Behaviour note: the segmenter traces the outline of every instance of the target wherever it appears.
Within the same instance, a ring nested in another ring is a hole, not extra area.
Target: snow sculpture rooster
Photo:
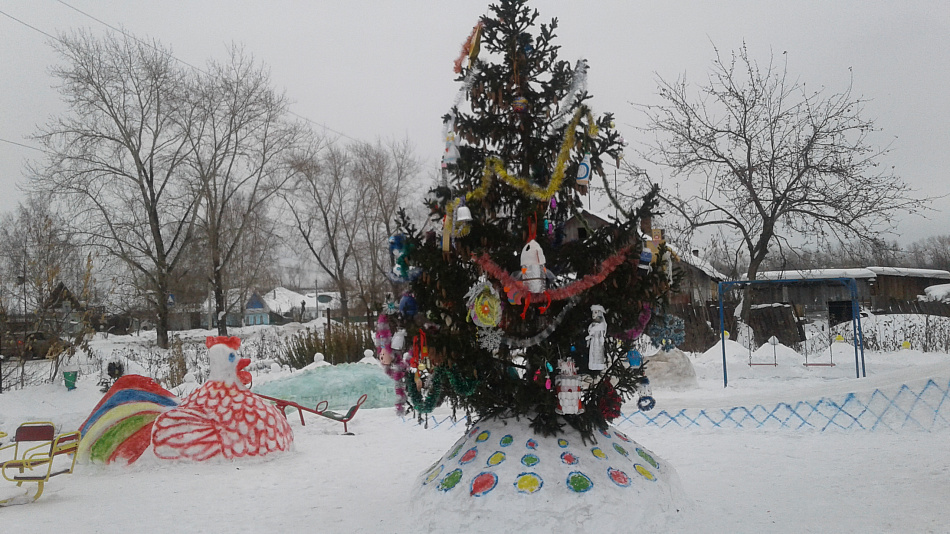
[[[251,392],[239,377],[249,374],[241,370],[251,362],[237,357],[240,339],[236,337],[207,337],[206,344],[209,349],[210,372],[208,380],[174,408],[163,413],[155,420],[152,437],[155,455],[164,459],[183,459],[201,461],[217,457],[232,458],[263,455],[288,449],[293,440],[292,430],[284,416],[273,406]]]

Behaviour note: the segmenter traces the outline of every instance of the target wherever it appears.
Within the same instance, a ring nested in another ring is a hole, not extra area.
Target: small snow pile
[[[355,404],[362,394],[368,394],[364,408],[375,408],[392,407],[395,403],[394,381],[387,376],[380,365],[371,366],[359,363],[344,364],[320,366],[296,372],[284,377],[256,385],[251,389],[256,393],[291,401],[307,407],[314,407],[323,400],[329,401],[329,409],[344,410]]]
[[[453,445],[444,456],[427,469],[416,479],[412,493],[412,516],[419,519],[419,532],[617,532],[620,524],[632,531],[660,532],[673,530],[689,500],[684,495],[678,475],[672,466],[613,427],[585,442],[580,434],[569,427],[557,437],[543,437],[534,433],[526,419],[492,420],[481,421]]]
[[[950,284],[939,284],[937,285],[933,285],[925,288],[925,295],[922,296],[924,300],[940,302],[950,303]]]
[[[687,355],[678,349],[674,349],[670,351],[660,351],[647,358],[647,374],[653,387],[666,388],[680,391],[698,387],[695,370],[692,363]]]

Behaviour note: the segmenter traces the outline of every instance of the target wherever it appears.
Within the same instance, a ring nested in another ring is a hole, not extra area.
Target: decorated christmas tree
[[[583,209],[592,181],[600,180],[612,200],[604,172],[605,162],[621,160],[623,143],[610,114],[594,112],[586,85],[587,61],[569,62],[558,59],[559,46],[554,43],[557,20],[538,24],[538,13],[518,0],[501,0],[476,24],[455,65],[460,89],[454,105],[443,118],[446,137],[442,183],[429,193],[430,221],[420,228],[401,216],[401,233],[390,240],[395,263],[391,277],[400,289],[380,318],[377,337],[381,357],[415,412],[424,415],[443,402],[478,419],[528,420],[532,429],[543,436],[559,435],[570,425],[586,439],[606,430],[624,399],[637,399],[641,410],[653,407],[644,367],[633,345],[655,313],[661,311],[674,280],[668,250],[650,245],[640,227],[655,208],[656,189],[649,192],[636,207],[615,206],[622,216],[603,225]]]

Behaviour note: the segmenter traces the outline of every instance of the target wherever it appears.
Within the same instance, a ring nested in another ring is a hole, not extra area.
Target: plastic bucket
[[[65,371],[63,372],[65,387],[66,385],[67,390],[71,390],[75,389],[78,372],[76,371]]]

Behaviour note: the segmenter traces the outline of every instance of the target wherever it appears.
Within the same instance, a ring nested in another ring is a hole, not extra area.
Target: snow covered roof
[[[866,268],[877,275],[884,275],[910,277],[918,277],[940,279],[946,279],[950,280],[950,271],[943,270],[925,269],[890,267],[881,267],[873,266]]]
[[[304,295],[293,291],[283,287],[277,287],[272,290],[265,293],[262,297],[269,309],[279,314],[285,313],[295,308],[299,308],[301,301],[306,302],[307,300]],[[312,297],[308,307],[313,307]]]
[[[262,297],[270,309],[278,313],[285,313],[295,308],[299,309],[301,302],[305,302],[305,308],[309,310],[313,310],[317,308],[317,295],[325,295],[331,297],[329,305],[320,303],[320,309],[328,308],[335,309],[339,307],[339,293],[322,291],[318,292],[312,291],[308,291],[304,294],[299,293],[283,287],[277,287],[272,290],[265,293]]]
[[[757,279],[764,280],[803,279],[824,279],[843,278],[866,279],[872,279],[876,278],[876,274],[869,269],[863,268],[849,268],[847,269],[819,269],[797,270],[771,271],[764,271],[757,273]]]
[[[723,281],[727,280],[727,276],[719,272],[707,261],[697,256],[690,254],[685,255],[680,255],[680,260],[699,269],[714,280]]]

